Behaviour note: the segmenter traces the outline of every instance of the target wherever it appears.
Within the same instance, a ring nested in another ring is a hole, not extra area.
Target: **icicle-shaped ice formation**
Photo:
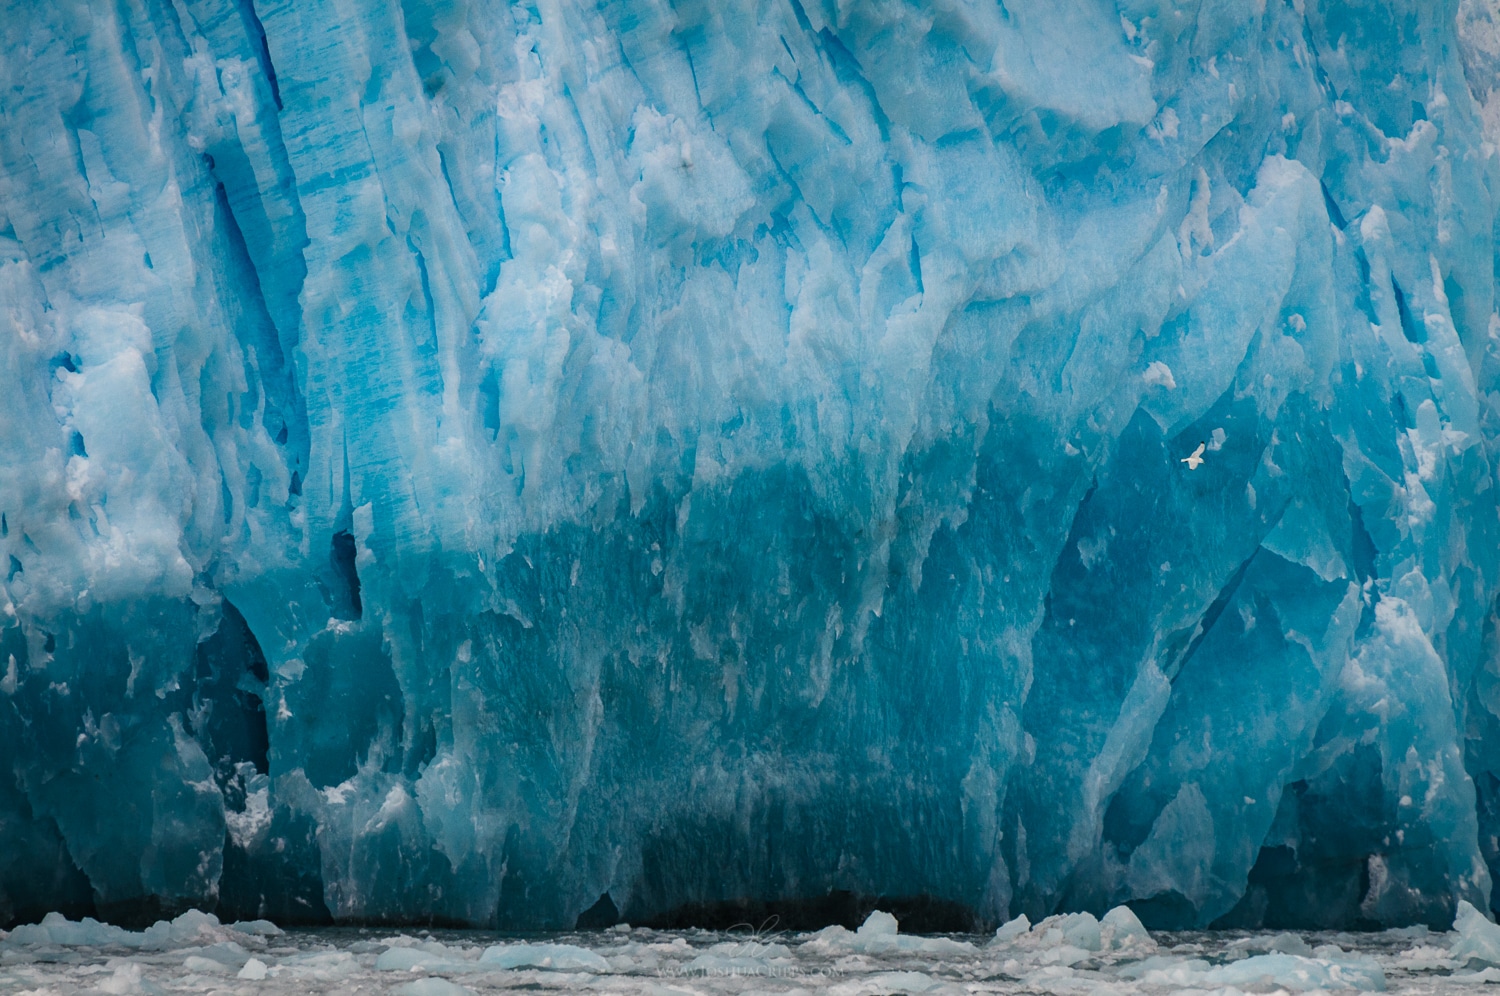
[[[1490,613],[1500,577],[1495,246],[1500,12],[1494,0],[1077,0],[712,0],[504,3],[499,0],[134,0],[118,4],[13,0],[0,12],[0,610],[0,921],[57,909],[115,917],[216,905],[221,915],[570,926],[583,910],[647,920],[680,909],[851,895],[930,898],[980,923],[1130,902],[1149,926],[1448,922],[1460,898],[1486,907],[1500,826],[1500,677]]]

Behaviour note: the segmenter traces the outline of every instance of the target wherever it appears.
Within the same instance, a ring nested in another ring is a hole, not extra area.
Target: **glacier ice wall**
[[[983,921],[1129,903],[1154,926],[1443,923],[1461,898],[1486,906],[1500,855],[1500,666],[1493,615],[1500,574],[1497,268],[1500,6],[1495,0],[534,0],[9,0],[0,14],[0,759],[0,921],[60,908],[126,919],[193,906],[281,919],[569,926],[601,897],[637,922],[724,903],[925,896]]]

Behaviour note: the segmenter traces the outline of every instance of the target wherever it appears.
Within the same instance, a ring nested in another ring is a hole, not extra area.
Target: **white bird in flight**
[[[1180,462],[1186,463],[1189,470],[1196,470],[1204,461],[1203,455],[1207,445],[1201,441],[1198,446],[1188,457],[1182,458]]]

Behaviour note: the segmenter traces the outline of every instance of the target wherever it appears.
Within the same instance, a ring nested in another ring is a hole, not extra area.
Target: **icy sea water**
[[[1086,914],[1052,917],[1036,925],[1016,920],[993,935],[907,935],[888,914],[875,912],[857,932],[834,926],[817,932],[654,930],[621,926],[602,931],[509,937],[487,932],[342,928],[281,930],[266,922],[226,925],[196,912],[139,932],[53,916],[0,937],[0,992],[21,994],[128,993],[394,993],[406,996],[461,996],[466,993],[569,992],[636,994],[825,992],[835,994],[917,993],[1249,993],[1343,991],[1418,993],[1466,992],[1500,979],[1500,928],[1461,906],[1456,931],[1436,933],[1420,926],[1374,933],[1227,931],[1147,934],[1130,912],[1118,908],[1100,921]]]

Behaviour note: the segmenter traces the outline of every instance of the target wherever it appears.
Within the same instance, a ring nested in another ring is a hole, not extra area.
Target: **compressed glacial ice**
[[[1153,928],[1371,928],[1458,923],[1480,958],[1500,850],[1500,530],[1496,210],[1500,187],[1500,4],[1495,0],[608,0],[134,0],[117,4],[0,0],[0,925],[37,922],[48,910],[135,926],[195,909],[229,920],[547,929],[787,917],[811,928],[881,906],[930,929],[1045,928],[1058,973],[1144,937],[1115,907]],[[1286,943],[1249,966],[1162,964],[1162,986],[1373,985],[1368,966]],[[805,943],[865,959],[991,957],[853,921]],[[376,970],[348,946],[271,956],[238,937],[245,980]],[[144,963],[121,960],[102,981],[124,992]],[[613,957],[502,948],[499,959]],[[109,931],[48,921],[30,932]],[[425,948],[407,970],[448,964]]]

